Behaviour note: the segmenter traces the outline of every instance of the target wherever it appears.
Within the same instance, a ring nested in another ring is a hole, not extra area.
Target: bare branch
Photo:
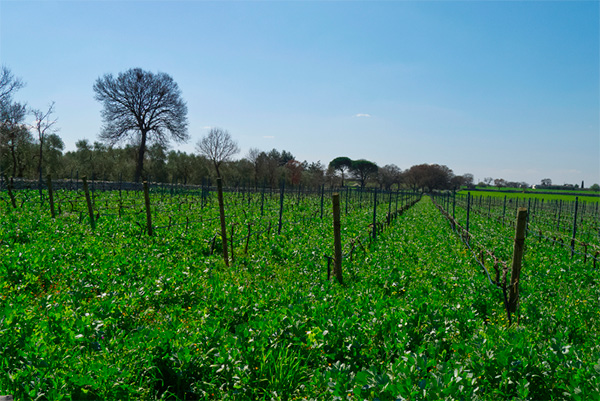
[[[222,163],[229,160],[233,155],[239,152],[239,148],[236,142],[231,137],[228,131],[218,128],[211,128],[207,136],[203,137],[197,144],[197,150],[203,155],[213,162],[218,176],[220,177],[220,171],[219,169]]]
[[[12,93],[18,90],[24,86],[23,81],[19,78],[15,77],[12,73],[6,66],[2,66],[0,70],[0,105],[3,107],[9,103],[12,96]]]
[[[138,139],[138,159],[135,179],[138,180],[143,170],[143,156],[147,146],[151,142],[166,144],[170,138],[177,142],[184,142],[190,139],[187,130],[187,107],[181,96],[181,92],[178,86],[170,76],[164,73],[153,74],[139,68],[135,68],[119,74],[115,79],[112,74],[107,74],[97,80],[94,85],[95,99],[101,102],[104,107],[101,113],[104,123],[100,138],[112,145],[127,139]]]

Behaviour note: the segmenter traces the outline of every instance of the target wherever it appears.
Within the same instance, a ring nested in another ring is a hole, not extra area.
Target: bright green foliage
[[[156,236],[143,235],[143,201],[138,194],[96,193],[96,209],[101,215],[93,232],[83,214],[86,205],[79,194],[58,193],[62,213],[54,220],[21,192],[17,211],[0,202],[0,281],[3,312],[0,319],[0,390],[21,399],[77,400],[96,399],[321,400],[594,399],[600,394],[600,274],[586,262],[555,251],[548,243],[528,239],[522,278],[521,322],[508,328],[500,291],[490,285],[478,265],[427,197],[392,222],[371,244],[368,238],[373,211],[368,194],[352,194],[348,214],[342,214],[342,240],[347,254],[352,238],[360,237],[365,245],[344,261],[344,287],[326,280],[326,256],[333,253],[331,205],[326,199],[323,220],[320,216],[320,196],[286,197],[282,235],[277,235],[278,193],[266,194],[261,218],[262,194],[226,194],[228,224],[234,223],[235,262],[226,270],[214,240],[218,225],[216,201],[211,196],[203,202],[199,194],[152,194]],[[396,210],[395,200],[379,194],[377,221],[385,221],[386,212]],[[244,250],[249,223],[252,228],[247,255]]]

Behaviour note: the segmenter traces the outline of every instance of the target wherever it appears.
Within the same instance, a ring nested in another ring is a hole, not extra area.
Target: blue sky
[[[542,178],[551,178],[554,183],[600,183],[599,1],[260,1],[0,1],[0,61],[28,84],[14,98],[42,109],[55,100],[60,133],[69,151],[79,139],[99,140],[101,105],[95,101],[92,87],[96,79],[106,73],[116,74],[134,67],[169,73],[178,84],[188,105],[190,142],[176,148],[195,153],[195,143],[214,125],[225,129],[239,142],[243,157],[249,148],[288,150],[300,160],[328,162],[338,156],[370,159],[381,166],[392,163],[403,169],[422,163],[447,164],[456,174],[473,173],[477,181],[489,177],[538,184]]]

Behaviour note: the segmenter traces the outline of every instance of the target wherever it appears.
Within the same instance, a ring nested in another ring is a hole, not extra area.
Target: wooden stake
[[[223,195],[222,178],[218,176],[217,181],[217,186],[219,209],[220,213],[221,233],[222,239],[223,257],[225,265],[229,268],[229,263],[227,241],[227,234],[225,216]]]
[[[147,231],[149,236],[153,235],[152,223],[151,218],[151,211],[149,193],[149,189],[147,181],[144,181],[143,184],[145,203],[147,222]]]
[[[469,228],[470,230],[469,224],[470,226],[470,210],[471,200],[471,196],[470,192],[468,192],[467,197],[467,211],[466,230],[466,242],[468,246],[469,244],[470,238]]]
[[[90,219],[90,224],[93,231],[95,228],[95,222],[94,218],[92,202],[90,197],[88,184],[87,181],[87,176],[83,176],[82,178],[83,184],[88,210],[89,217]]]
[[[55,212],[54,203],[53,192],[51,176],[49,173],[47,176],[47,184],[48,188],[50,205],[51,215],[52,218],[55,218]]]
[[[13,178],[11,177],[9,181],[5,176],[5,180],[7,181],[7,187],[9,195],[13,208],[15,209],[17,208],[16,201],[16,200],[12,191],[13,187]]]
[[[248,232],[246,240],[245,249],[245,254],[249,253],[248,252],[248,248],[251,235],[251,223],[248,223]]]
[[[377,190],[374,191],[373,212],[372,235],[372,240],[375,240],[377,236]]]
[[[343,285],[342,270],[342,258],[341,235],[341,230],[340,207],[340,200],[339,193],[335,193],[333,196],[333,217],[334,239],[334,273],[339,283]]]
[[[575,249],[575,241],[577,229],[577,224],[578,204],[578,197],[576,197],[575,200],[574,212],[573,227],[572,231],[571,248],[571,257],[575,256],[574,255]]]
[[[511,279],[509,290],[508,308],[510,313],[515,313],[519,299],[519,284],[522,258],[524,249],[525,233],[527,217],[527,208],[519,208],[517,213],[516,230],[514,242],[514,248],[512,264]]]
[[[321,210],[320,218],[323,219],[324,205],[324,184],[322,184],[321,191],[321,201],[320,208],[321,206],[320,212]]]
[[[284,202],[285,182],[282,182],[280,193],[280,206],[279,215],[278,232],[278,236],[280,233],[281,235],[283,210]]]
[[[231,234],[229,239],[231,250],[231,262],[233,263],[235,262],[234,249],[234,239],[233,241],[234,235],[234,224],[232,224],[231,227]]]

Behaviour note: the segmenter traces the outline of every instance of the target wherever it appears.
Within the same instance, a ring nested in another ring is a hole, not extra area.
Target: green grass
[[[579,200],[594,203],[600,203],[600,192],[579,193],[575,192],[571,195],[563,194],[567,191],[542,191],[545,192],[562,192],[554,194],[546,193],[537,193],[536,190],[529,190],[518,192],[502,192],[502,189],[495,190],[493,189],[488,189],[484,190],[479,190],[475,191],[463,190],[456,192],[462,194],[466,194],[470,192],[474,196],[491,196],[501,198],[507,197],[509,199],[526,199],[553,200],[574,201],[577,196]],[[591,193],[595,196],[590,196]]]

